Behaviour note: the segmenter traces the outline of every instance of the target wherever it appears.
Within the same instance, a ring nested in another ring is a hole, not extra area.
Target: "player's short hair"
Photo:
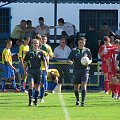
[[[81,40],[86,42],[86,38],[84,37],[79,37],[78,41],[80,41]]]
[[[25,37],[24,36],[23,41],[30,41],[30,37]]]
[[[58,21],[59,22],[64,23],[64,19],[63,18],[59,18]]]
[[[40,34],[36,34],[35,37],[35,38],[40,40],[41,38],[42,40],[42,36]]]
[[[11,42],[13,41],[9,39],[7,40],[6,41],[6,45]]]
[[[115,39],[114,44],[120,44],[120,40],[119,39]]]
[[[104,41],[110,41],[110,40],[109,36],[105,36],[104,39]]]

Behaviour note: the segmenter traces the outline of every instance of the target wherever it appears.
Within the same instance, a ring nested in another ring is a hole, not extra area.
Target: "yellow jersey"
[[[23,61],[24,59],[26,54],[29,50],[29,45],[26,45],[22,44],[19,49],[18,59],[22,58]]]
[[[48,69],[48,73],[47,78],[48,81],[51,81],[50,73],[53,72],[55,73],[56,77],[59,77],[60,75],[57,69]]]
[[[12,57],[11,50],[6,48],[5,47],[2,53],[2,64],[7,64],[7,62],[9,62],[11,66],[12,64]]]
[[[45,66],[44,65],[42,60],[41,62],[41,70],[46,70]],[[42,50],[44,54],[45,58],[47,56],[47,52],[43,50]]]
[[[51,46],[47,44],[45,44],[45,46],[48,50],[48,57],[47,55],[48,58],[47,59],[49,63],[49,59],[54,57],[54,56]]]

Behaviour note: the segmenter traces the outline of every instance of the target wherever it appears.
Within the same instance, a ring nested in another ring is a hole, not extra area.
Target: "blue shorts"
[[[79,70],[74,70],[74,82],[72,83],[76,84],[87,83],[89,78],[89,71],[86,69],[77,69]]]
[[[12,77],[15,76],[15,72],[14,71],[11,67],[7,65],[3,65],[3,78],[7,79]]]
[[[19,73],[20,75],[24,75],[24,71],[22,67],[21,63],[19,63]]]

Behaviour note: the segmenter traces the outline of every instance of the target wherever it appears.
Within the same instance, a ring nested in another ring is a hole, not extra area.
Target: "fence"
[[[58,70],[60,74],[59,83],[61,83],[63,86],[68,85],[72,85],[73,79],[73,66],[68,64],[65,62],[50,62],[49,68],[53,68]],[[90,75],[88,83],[88,86],[92,86],[99,87],[100,83],[100,64],[98,63],[92,63],[90,66]],[[0,79],[2,79],[3,70],[2,69],[2,65],[0,62]],[[18,67],[18,62],[13,62],[13,64],[17,69]],[[16,74],[16,80],[18,85],[19,85],[19,81],[20,82],[18,78],[18,74]],[[10,80],[9,79],[5,82],[8,84],[11,84]]]

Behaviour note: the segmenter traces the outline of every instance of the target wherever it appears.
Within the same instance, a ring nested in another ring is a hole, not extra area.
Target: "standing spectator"
[[[19,51],[18,58],[20,63],[19,64],[19,72],[21,81],[21,85],[20,86],[21,92],[27,92],[25,89],[24,82],[27,82],[25,81],[24,80],[26,76],[24,76],[24,63],[23,62],[26,54],[29,50],[29,44],[28,46],[30,39],[31,38],[24,38],[24,40],[23,44],[19,47]]]
[[[41,35],[41,36],[46,35],[49,40],[49,37],[50,31],[48,26],[44,24],[44,18],[43,17],[39,17],[38,22],[39,20],[39,24],[40,25],[36,26],[35,33]]]
[[[32,21],[31,20],[27,20],[26,24],[27,22],[26,33],[26,37],[29,37],[30,39],[30,43],[31,45],[32,41],[35,37],[35,29],[36,28],[32,27]]]
[[[102,27],[99,32],[99,35],[100,45],[103,45],[104,43],[104,38],[105,36],[109,36],[110,32],[110,28],[108,27],[107,23],[103,23]]]
[[[2,58],[3,72],[2,88],[2,92],[7,92],[5,88],[6,83],[5,85],[7,79],[11,79],[12,80],[12,84],[14,89],[14,92],[21,92],[19,91],[21,90],[17,89],[15,77],[15,72],[13,72],[17,70],[16,69],[12,64],[12,57],[10,48],[12,47],[12,41],[11,40],[7,40],[6,45],[6,49],[5,47],[2,53]]]
[[[39,40],[35,39],[33,41],[33,50],[31,50],[28,52],[27,53],[24,59],[25,63],[25,69],[24,69],[26,76],[27,74],[28,73],[29,89],[28,96],[29,94],[29,102],[28,106],[32,106],[32,96],[34,85],[35,87],[35,98],[34,105],[37,106],[38,104],[37,105],[37,100],[39,92],[39,85],[41,81],[41,71],[40,69],[41,65],[41,61],[44,61],[44,65],[47,70],[47,65],[45,57],[43,51],[42,52],[39,48]],[[28,72],[26,70],[27,66],[28,68]]]
[[[19,47],[22,43],[22,39],[25,37],[26,27],[26,21],[25,20],[21,20],[20,25],[16,25],[12,32],[11,36],[10,37],[11,41],[12,39],[13,47],[16,43]]]
[[[87,39],[86,43],[86,47],[89,48],[92,54],[92,57],[94,61],[95,63],[98,58],[98,54],[99,42],[98,34],[95,30],[94,26],[92,24],[89,26],[89,30],[85,35],[86,40]],[[94,46],[94,47],[93,48],[93,46]],[[96,60],[94,60],[94,59],[95,59]]]
[[[89,68],[88,66],[92,61],[92,56],[90,50],[88,48],[84,47],[86,43],[86,39],[84,37],[80,37],[78,41],[78,47],[73,49],[70,54],[68,58],[68,63],[70,64],[74,64],[74,89],[76,100],[76,105],[79,105],[79,94],[80,84],[81,86],[82,92],[81,97],[82,95],[81,105],[83,108],[84,104],[85,98],[87,90],[87,84],[89,76]],[[80,61],[82,60],[80,59],[84,56],[90,57],[88,58],[90,59],[89,64],[83,65],[82,65]]]
[[[116,29],[115,35],[116,33],[116,38],[120,39],[120,24],[119,22],[119,27],[117,31]]]
[[[61,32],[62,37],[66,37],[67,39],[67,45],[71,48],[73,48],[76,43],[79,36],[78,30],[74,27],[76,26],[68,22],[65,22],[63,18],[59,18],[58,21],[58,26],[55,26],[55,28],[60,28],[64,31]],[[52,28],[52,26],[49,27]]]
[[[69,55],[71,51],[71,50],[66,44],[66,38],[62,38],[60,41],[60,45],[55,48],[54,51],[54,58],[58,61],[64,62],[63,63],[64,64],[56,65],[55,64],[55,68],[58,69],[59,69],[60,77],[59,76],[59,81],[60,83],[66,81],[70,80],[69,71],[69,65],[65,63],[66,62]],[[62,81],[62,78],[64,78],[64,81]]]

